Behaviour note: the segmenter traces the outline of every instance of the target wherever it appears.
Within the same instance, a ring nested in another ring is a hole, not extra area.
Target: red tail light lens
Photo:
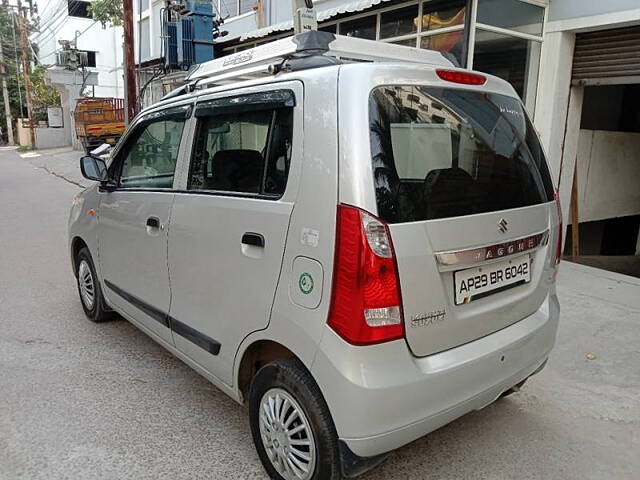
[[[436,74],[443,80],[455,83],[470,85],[483,85],[486,81],[486,77],[482,75],[474,73],[455,70],[436,69]]]
[[[328,323],[342,338],[354,345],[366,345],[394,340],[404,336],[404,332],[400,288],[396,262],[388,227],[380,220],[365,212],[353,207],[339,205],[337,219],[336,250],[333,284],[332,299]]]
[[[558,214],[558,237],[556,253],[556,265],[559,264],[562,253],[562,238],[563,228],[562,213],[558,190],[556,188],[555,195],[555,200],[557,208]]]

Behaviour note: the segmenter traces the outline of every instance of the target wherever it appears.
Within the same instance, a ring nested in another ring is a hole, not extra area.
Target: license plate
[[[492,264],[480,267],[476,267],[455,272],[454,276],[455,300],[456,305],[464,303],[469,303],[475,296],[495,290],[516,283],[524,281],[525,283],[530,281],[530,270],[531,266],[530,255],[527,254]]]

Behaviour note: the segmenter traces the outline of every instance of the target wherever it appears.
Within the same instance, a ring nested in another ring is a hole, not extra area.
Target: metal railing
[[[77,124],[94,124],[101,123],[124,122],[125,117],[124,100],[116,98],[93,98],[80,101],[76,107],[74,117]]]

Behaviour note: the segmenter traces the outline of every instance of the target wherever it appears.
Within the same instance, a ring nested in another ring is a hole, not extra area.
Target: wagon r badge
[[[419,314],[412,317],[410,323],[411,327],[420,327],[429,326],[434,324],[443,322],[445,319],[446,311],[443,309],[437,310],[427,313],[423,314]]]

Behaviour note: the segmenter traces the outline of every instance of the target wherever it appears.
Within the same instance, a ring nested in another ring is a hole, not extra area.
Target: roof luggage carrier
[[[327,32],[309,31],[203,63],[188,74],[186,80],[187,84],[167,94],[164,100],[188,93],[198,88],[227,84],[276,74],[282,71],[293,70],[295,61],[300,60],[298,69],[309,68],[344,62],[405,62],[429,64],[449,67],[456,66],[440,52],[433,51],[338,35]]]

